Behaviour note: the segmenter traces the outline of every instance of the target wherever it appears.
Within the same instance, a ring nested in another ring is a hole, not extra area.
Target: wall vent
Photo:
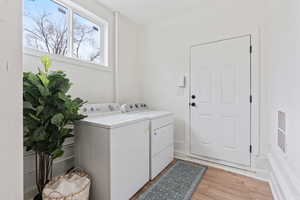
[[[278,147],[283,151],[281,152],[286,153],[286,114],[284,112],[280,111],[278,111],[278,126],[277,137],[277,141]]]

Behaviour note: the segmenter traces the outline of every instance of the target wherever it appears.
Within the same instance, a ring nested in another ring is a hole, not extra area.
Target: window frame
[[[41,56],[46,55],[50,56],[53,60],[66,63],[80,66],[89,67],[95,69],[110,71],[112,70],[109,64],[109,39],[108,35],[109,31],[109,24],[107,21],[88,10],[69,0],[50,0],[66,8],[67,10],[66,16],[67,20],[68,34],[67,32],[68,38],[68,42],[67,46],[68,48],[68,52],[66,56],[54,54],[36,49],[24,46],[23,51],[24,54],[36,57],[40,57]],[[73,18],[73,14],[77,14],[82,17],[96,24],[101,30],[99,33],[100,41],[104,50],[104,60],[103,64],[96,63],[78,58],[73,56]],[[22,30],[24,33],[24,25]]]

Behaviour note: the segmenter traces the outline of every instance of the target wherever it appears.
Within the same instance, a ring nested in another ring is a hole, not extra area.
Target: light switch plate
[[[183,75],[179,78],[177,86],[183,88],[185,87],[185,75]]]

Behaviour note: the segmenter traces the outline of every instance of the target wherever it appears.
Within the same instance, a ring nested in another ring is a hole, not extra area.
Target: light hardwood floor
[[[267,182],[265,182],[244,176],[219,169],[211,167],[209,167],[206,172],[202,180],[193,195],[192,200],[273,200],[272,194],[269,186]],[[148,184],[135,195],[131,200],[134,200],[144,191],[160,177],[158,177],[153,181]],[[163,172],[160,176],[164,173]]]

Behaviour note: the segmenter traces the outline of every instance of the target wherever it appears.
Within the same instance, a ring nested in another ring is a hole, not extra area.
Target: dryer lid
[[[151,110],[142,112],[135,113],[133,113],[141,116],[142,116],[150,120],[151,120],[164,117],[172,116],[173,114],[171,112],[163,111],[158,111]]]

